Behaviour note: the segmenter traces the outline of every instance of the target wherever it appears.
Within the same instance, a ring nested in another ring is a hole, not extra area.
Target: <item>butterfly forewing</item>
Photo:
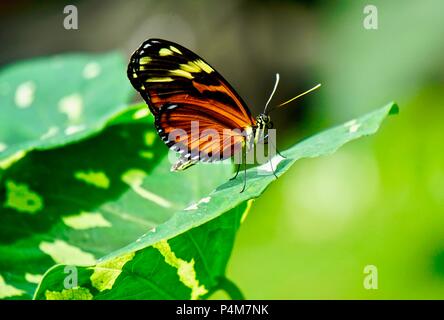
[[[155,123],[161,138],[168,146],[182,153],[183,157],[194,160],[208,161],[224,159],[238,151],[244,137],[240,132],[255,125],[255,121],[245,103],[224,78],[199,56],[182,46],[168,41],[157,39],[151,39],[144,42],[132,55],[128,68],[128,76],[132,84],[145,100],[155,117]],[[171,138],[177,128],[187,133],[187,137]],[[209,137],[208,132],[217,132],[220,138],[216,139]],[[211,150],[218,150],[217,154]],[[196,134],[196,121],[198,125]]]

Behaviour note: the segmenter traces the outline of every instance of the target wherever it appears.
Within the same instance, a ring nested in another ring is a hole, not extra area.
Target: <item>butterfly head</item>
[[[273,128],[273,123],[271,120],[270,116],[264,113],[260,113],[256,118],[256,125],[254,128],[254,143],[256,144],[259,142],[266,144],[268,143],[268,130]]]
[[[258,128],[261,129],[272,129],[273,127],[273,123],[271,120],[270,116],[264,113],[260,113],[256,118],[256,123]]]

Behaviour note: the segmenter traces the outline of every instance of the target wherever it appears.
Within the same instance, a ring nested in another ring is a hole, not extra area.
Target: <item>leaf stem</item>
[[[219,282],[218,289],[225,291],[232,300],[245,300],[245,298],[243,294],[239,288],[237,287],[235,283],[225,277],[221,277],[220,279],[219,277]]]

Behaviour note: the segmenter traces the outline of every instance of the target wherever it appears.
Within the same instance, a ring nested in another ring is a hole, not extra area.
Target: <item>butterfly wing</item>
[[[212,110],[212,105],[198,101],[193,103],[180,105],[167,105],[163,107],[161,112],[156,117],[156,126],[162,140],[173,150],[179,152],[184,160],[189,160],[194,163],[198,161],[211,162],[215,160],[220,160],[228,158],[237,153],[242,147],[246,132],[233,126],[237,125],[230,118],[222,116]]]
[[[245,103],[223,77],[201,58],[189,50],[175,43],[158,39],[148,39],[132,55],[128,68],[128,76],[133,86],[141,95],[148,105],[155,118],[155,123],[160,136],[168,146],[182,153],[182,157],[191,161],[210,161],[228,158],[230,154],[227,150],[237,153],[239,142],[243,141],[243,135],[238,133],[255,125],[255,121]],[[171,139],[171,133],[178,128],[187,134],[187,138]],[[209,135],[204,133],[210,131],[219,133],[219,139],[208,141]],[[192,121],[198,121],[199,125],[198,129],[193,131]],[[217,144],[220,152],[216,155],[209,149],[216,149]],[[203,152],[208,156],[195,157]]]

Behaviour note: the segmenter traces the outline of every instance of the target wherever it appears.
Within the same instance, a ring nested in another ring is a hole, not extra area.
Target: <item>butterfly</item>
[[[238,164],[236,174],[233,179],[237,177],[242,161],[244,164],[244,173],[246,169],[245,154],[259,141],[267,141],[267,133],[273,126],[267,107],[271,97],[268,101],[264,111],[254,118],[246,104],[227,81],[211,66],[202,58],[179,44],[161,39],[149,39],[142,43],[138,49],[133,53],[128,64],[127,75],[132,85],[140,94],[147,104],[155,119],[155,125],[158,135],[169,148],[179,153],[179,157],[176,163],[172,166],[171,171],[177,171],[184,170],[198,162],[210,162],[224,160],[242,152],[243,158]],[[246,174],[244,174],[244,182],[241,192],[245,191],[246,181]],[[279,78],[278,74],[273,93],[276,89]],[[280,105],[286,104],[298,97],[296,97]]]

